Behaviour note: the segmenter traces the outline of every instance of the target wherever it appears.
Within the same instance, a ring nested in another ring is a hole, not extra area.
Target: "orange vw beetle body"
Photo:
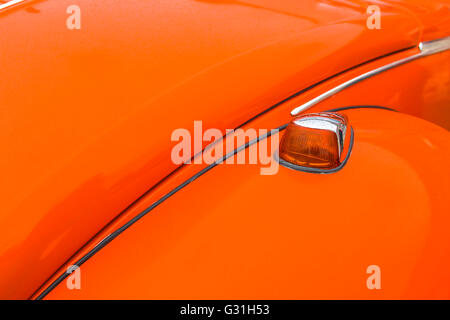
[[[384,1],[340,0],[275,1],[269,0],[217,1],[210,0],[126,1],[119,2],[78,0],[82,24],[73,30],[67,26],[72,0],[29,1],[0,6],[0,115],[1,171],[0,299],[102,299],[107,298],[162,299],[216,298],[221,299],[380,298],[450,298],[450,99],[450,51],[444,48],[421,57],[424,44],[447,43],[450,32],[450,3],[444,0]],[[346,166],[339,172],[322,176],[281,167],[276,175],[260,175],[259,165],[173,164],[171,133],[180,127],[193,131],[194,121],[201,120],[204,129],[276,129],[292,120],[290,111],[351,80],[399,61],[408,61],[366,78],[308,107],[302,114],[341,108],[355,132],[353,151]],[[81,266],[81,290],[66,285],[67,270],[71,265]],[[381,271],[381,288],[368,289],[368,267],[376,265]],[[370,5],[379,7],[380,28],[369,27]],[[350,106],[381,106],[398,112],[375,108],[344,109]]]

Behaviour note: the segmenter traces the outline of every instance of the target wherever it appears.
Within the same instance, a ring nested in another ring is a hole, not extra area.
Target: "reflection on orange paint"
[[[276,176],[261,176],[256,166],[217,166],[161,204],[82,265],[82,290],[70,290],[62,283],[48,295],[47,299],[91,299],[95,298],[164,299],[391,299],[408,298],[449,299],[450,237],[448,231],[450,206],[447,200],[450,186],[450,168],[432,165],[442,161],[450,162],[450,132],[435,125],[409,115],[383,110],[360,109],[345,111],[355,131],[355,140],[352,153],[346,166],[335,174],[322,175],[301,172],[282,167]],[[381,274],[381,290],[369,290],[366,283],[371,274],[365,270],[372,265],[379,266]],[[130,215],[135,215],[158,198],[157,192],[152,192],[140,202],[143,207],[130,209]]]
[[[0,13],[1,34],[0,42],[0,140],[2,177],[0,183],[2,235],[0,239],[0,298],[28,298],[48,280],[61,273],[62,267],[72,256],[78,256],[145,206],[145,202],[133,202],[149,190],[156,199],[194,173],[198,168],[172,173],[177,167],[170,161],[170,135],[176,128],[191,128],[193,120],[202,120],[205,128],[235,128],[288,97],[292,98],[250,124],[255,128],[275,128],[289,121],[289,111],[335,85],[376,67],[417,53],[418,42],[448,35],[446,14],[448,7],[443,1],[415,0],[381,4],[382,29],[374,31],[366,28],[366,2],[357,0],[345,1],[312,0],[302,1],[194,1],[190,0],[156,1],[129,0],[112,5],[107,1],[76,0],[83,13],[81,30],[67,30],[65,21],[70,0],[47,1],[30,1]],[[450,128],[450,109],[441,107],[449,104],[449,52],[408,64],[358,84],[309,110],[315,112],[341,106],[359,104],[376,104],[394,108]],[[411,48],[347,71],[297,96],[292,95],[322,80],[365,62],[405,48]],[[192,222],[188,217],[168,216],[177,222],[176,230],[181,235]],[[265,209],[250,203],[242,207],[241,218],[248,211]],[[169,224],[164,224],[158,234],[173,232]],[[221,206],[219,197],[215,202],[197,210]],[[286,175],[282,183],[292,183],[296,178]],[[431,258],[437,249],[433,247],[423,255]],[[227,266],[208,265],[212,268],[226,269]],[[348,181],[333,181],[347,187]],[[99,283],[98,293],[105,293]],[[166,254],[161,246],[158,255]],[[260,276],[267,275],[262,267]],[[311,186],[318,183],[310,179]]]

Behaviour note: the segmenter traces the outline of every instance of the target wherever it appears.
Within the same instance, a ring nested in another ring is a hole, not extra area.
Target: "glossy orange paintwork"
[[[220,165],[177,193],[81,266],[82,290],[68,290],[64,282],[49,294],[49,299],[96,298],[202,299],[207,298],[224,299],[362,298],[450,298],[450,235],[448,231],[450,205],[446,199],[450,185],[450,133],[443,128],[411,116],[383,110],[347,110],[356,138],[350,161],[339,173],[327,175],[308,174],[281,167],[275,176],[261,176],[257,165]],[[366,267],[374,264],[379,265],[382,271],[382,290],[368,291]]]
[[[106,1],[76,1],[82,10],[82,30],[68,30],[65,25],[66,9],[72,1],[28,1],[23,5],[0,13],[0,142],[6,156],[1,157],[2,177],[0,184],[2,205],[0,219],[3,231],[0,241],[0,298],[28,298],[73,255],[78,256],[145,205],[148,199],[137,203],[124,213],[126,208],[175,169],[170,160],[170,135],[175,128],[191,128],[194,120],[202,120],[204,127],[233,128],[293,94],[328,77],[361,63],[401,49],[417,46],[420,41],[448,34],[446,27],[448,7],[445,1],[417,1],[410,7],[402,1],[381,4],[383,28],[375,31],[366,29],[366,9],[369,2],[361,1],[194,1],[126,1],[111,5]],[[352,104],[365,99],[380,104],[393,104],[400,109],[414,114],[425,113],[428,120],[440,118],[441,102],[448,102],[448,88],[440,80],[448,80],[449,71],[435,64],[435,59],[448,64],[448,52],[409,64],[393,71],[397,87],[387,86],[385,76],[376,77],[374,82],[361,83],[343,94],[349,97],[339,102],[339,95],[312,109],[323,110],[330,102]],[[251,124],[257,127],[273,127],[287,120],[289,108],[341,80],[367,68],[418,52],[414,48],[352,70],[287,102]],[[152,199],[176,186],[180,179],[200,169],[195,166],[172,176],[150,192]],[[370,87],[383,90],[386,100],[375,94],[360,93],[355,89],[363,87],[370,91]],[[404,79],[408,68],[422,72],[426,78]],[[399,94],[412,88],[411,96],[424,94],[422,102]],[[432,111],[425,111],[430,99],[433,103]],[[122,212],[119,218],[107,225]]]
[[[417,18],[419,23],[422,27],[422,33],[421,37],[422,41],[428,41],[441,38],[448,36],[448,30],[450,30],[450,20],[449,16],[450,14],[449,10],[450,0],[436,1],[410,0],[406,1],[402,0],[391,0],[388,2],[393,5],[397,4],[399,9],[401,8]]]
[[[431,86],[427,85],[420,76],[424,70],[434,78],[438,75],[443,84],[448,83],[449,75],[443,72],[441,66],[445,66],[444,62],[448,60],[450,53],[445,53],[426,58],[390,71],[360,83],[311,109],[313,111],[326,110],[332,108],[352,105],[352,100],[362,105],[383,105],[383,101],[390,106],[402,111],[409,111],[420,116],[427,116],[425,111],[426,105],[423,97]],[[69,265],[74,263],[91,249],[108,234],[115,230],[157,200],[197,172],[203,167],[195,166],[187,166],[174,174],[169,179],[164,181],[147,196],[128,210],[95,238],[64,266],[57,274],[58,275],[65,271]],[[313,97],[328,89],[328,83],[315,88],[308,92],[292,99],[253,121],[243,128],[272,128],[277,127],[290,120],[287,116],[292,109],[308,100],[310,92]],[[433,90],[434,97],[428,94],[431,108],[437,110],[428,115],[428,120],[444,124],[442,117],[438,117],[437,109],[440,105],[443,116],[447,115],[441,106],[450,104],[447,87],[443,85],[440,90]],[[448,212],[447,203],[445,196],[440,205],[435,207],[438,212]],[[366,67],[370,70],[375,68],[378,63],[385,64],[391,59],[399,59],[399,57],[383,59],[388,61],[375,62]],[[349,74],[338,77],[337,82],[343,82],[354,75]],[[405,79],[404,74],[417,74],[417,78]],[[391,256],[397,254],[387,250],[386,255]],[[398,94],[404,90],[408,90],[410,94]],[[52,297],[68,297],[66,293]],[[346,186],[346,180],[341,180],[342,185]],[[373,214],[377,215],[378,211],[374,209]],[[49,282],[53,281],[57,277],[52,277]],[[420,81],[409,81],[415,79],[420,79]],[[349,201],[354,201],[353,195]],[[416,297],[421,293],[416,291]],[[345,99],[338,99],[343,95]],[[261,197],[257,193],[255,198]],[[445,254],[445,247],[441,250]],[[439,277],[439,281],[446,278]],[[426,253],[432,255],[433,251]],[[364,68],[359,73],[365,72]],[[427,297],[425,292],[423,298]],[[133,232],[132,229],[126,232]],[[390,84],[395,83],[395,87]],[[260,189],[255,189],[256,193]]]

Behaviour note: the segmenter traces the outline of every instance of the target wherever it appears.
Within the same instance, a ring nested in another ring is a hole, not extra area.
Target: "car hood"
[[[171,162],[171,133],[178,128],[193,129],[193,120],[201,120],[204,128],[235,128],[270,107],[310,85],[358,64],[395,51],[418,45],[425,29],[412,8],[403,6],[403,2],[381,3],[382,30],[369,30],[366,25],[368,1],[351,0],[289,1],[244,0],[240,1],[187,0],[157,1],[102,1],[80,0],[76,2],[81,11],[81,29],[70,30],[66,24],[71,12],[66,11],[73,1],[44,1],[29,1],[0,11],[0,141],[3,152],[0,162],[3,170],[1,182],[0,293],[1,298],[27,298],[65,261],[104,226],[148,190],[170,174],[177,166]],[[442,6],[420,8],[426,13],[441,10]]]

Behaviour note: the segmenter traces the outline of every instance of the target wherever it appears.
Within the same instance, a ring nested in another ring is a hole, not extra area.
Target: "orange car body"
[[[301,298],[450,298],[450,132],[450,50],[414,60],[367,79],[305,110],[314,112],[355,105],[374,105],[392,108],[400,112],[372,109],[345,110],[355,133],[354,151],[344,170],[327,176],[303,173],[281,167],[277,175],[261,176],[256,165],[217,166],[171,196],[97,252],[81,265],[82,290],[69,290],[64,281],[54,282],[114,231],[206,167],[198,164],[175,165],[171,160],[171,133],[178,128],[192,129],[195,120],[202,120],[204,128],[276,128],[291,121],[289,111],[349,79],[393,62],[418,54],[420,43],[450,37],[450,2],[442,0],[401,0],[375,1],[380,8],[381,30],[367,27],[369,1],[353,0],[272,1],[268,0],[216,1],[211,0],[129,1],[120,2],[77,0],[81,13],[81,29],[71,30],[66,27],[68,0],[25,1],[0,10],[0,109],[1,177],[0,299],[48,298],[52,299],[121,298],[171,299],[208,298],[294,299]],[[378,265],[383,273],[381,290],[369,290],[366,285],[369,265]]]

